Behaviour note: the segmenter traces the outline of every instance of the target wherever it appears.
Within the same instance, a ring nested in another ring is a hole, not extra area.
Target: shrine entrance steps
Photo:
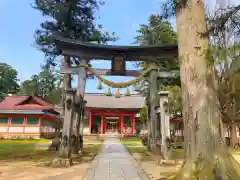
[[[149,178],[145,173],[138,165],[136,161],[134,159],[129,153],[126,149],[121,143],[119,139],[115,137],[110,138],[106,137],[103,142],[101,151],[101,155],[97,156],[96,157],[92,163],[92,164],[85,177],[84,176],[84,180],[149,180]]]

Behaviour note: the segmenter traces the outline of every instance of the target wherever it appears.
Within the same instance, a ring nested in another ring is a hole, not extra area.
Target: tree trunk
[[[232,101],[232,121],[233,121],[231,125],[231,132],[230,136],[231,142],[231,146],[232,148],[236,148],[237,146],[237,134],[236,127],[237,129],[236,116],[236,85],[235,78],[233,78],[232,83],[232,92],[234,96],[231,98],[233,98]]]
[[[205,59],[208,48],[208,39],[200,35],[206,31],[204,4],[204,0],[185,0],[182,4],[178,3],[176,9],[179,54],[180,64],[181,81],[183,104],[184,127],[185,129],[184,135],[185,145],[185,164],[183,168],[178,174],[178,178],[186,180],[203,179],[205,178],[217,180],[223,180],[238,179],[238,175],[234,165],[234,161],[223,142],[222,123],[219,108],[219,104],[216,91],[216,83],[212,67],[209,62]]]

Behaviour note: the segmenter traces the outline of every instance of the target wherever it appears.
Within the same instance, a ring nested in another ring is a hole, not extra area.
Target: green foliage
[[[139,35],[135,38],[137,43],[141,45],[156,45],[173,44],[177,43],[177,35],[170,23],[169,21],[163,20],[161,16],[157,15],[151,15],[148,20],[148,24],[141,24],[139,30],[138,28],[137,32]],[[180,68],[178,59],[176,58],[168,58],[163,61],[158,61],[157,65],[160,71],[179,71]],[[170,80],[159,80],[159,84],[162,86],[175,84],[176,85],[180,85],[180,80],[179,76]],[[147,83],[145,81],[141,82],[141,89],[147,96],[148,92]],[[147,67],[147,63],[145,62],[141,62],[136,64],[137,68],[139,66],[142,71],[146,69]]]
[[[147,108],[145,105],[140,111],[140,119],[143,121],[147,121]]]
[[[216,76],[218,80],[218,95],[221,107],[221,111],[224,116],[224,121],[233,121],[236,117],[236,113],[240,108],[239,101],[240,95],[240,89],[239,85],[240,79],[239,75],[240,73],[240,59],[239,55],[240,51],[240,43],[236,35],[238,31],[238,27],[231,27],[231,20],[229,23],[224,25],[224,28],[219,30],[211,35],[211,42],[207,57],[206,57],[209,61],[216,69]],[[209,15],[208,21],[209,29],[212,23],[209,19],[212,19],[213,17]],[[220,11],[218,10],[213,14],[217,13],[224,14],[225,10]]]
[[[36,75],[34,75],[29,79],[25,81],[21,84],[21,93],[29,95],[33,95],[36,94],[48,100],[52,103],[54,104],[58,104],[61,100],[62,92],[61,88],[59,87],[60,83],[58,83],[59,79],[57,78],[59,77],[54,74],[53,74],[47,70],[45,70]]]
[[[34,37],[36,43],[45,54],[45,58],[47,66],[55,66],[58,64],[56,60],[57,60],[55,44],[51,37],[53,31],[59,32],[63,34],[63,36],[83,41],[95,41],[105,43],[109,41],[115,40],[114,33],[110,34],[107,32],[103,32],[101,25],[95,25],[95,19],[94,14],[103,3],[102,1],[94,0],[76,0],[72,1],[46,0],[35,0],[33,7],[38,10],[46,17],[46,21],[40,24],[41,28],[35,31]],[[73,58],[74,61],[79,61],[78,58]]]
[[[17,77],[18,73],[17,73],[16,69],[13,68],[9,65],[5,63],[0,63],[0,101],[7,95],[11,93],[17,93],[19,90],[18,80]]]
[[[147,25],[143,24],[141,24],[139,29],[136,32],[140,34],[134,39],[136,39],[136,43],[138,43],[141,45],[156,45],[173,44],[177,43],[177,35],[170,23],[170,22],[167,21],[162,19],[159,15],[151,15],[149,18],[148,23]],[[161,69],[162,70],[179,70],[179,64],[178,59],[174,58],[170,58],[163,61],[162,61],[157,64]],[[141,62],[143,63],[137,64],[137,65],[144,69],[148,66],[145,62]]]
[[[203,33],[203,35],[208,37],[211,35],[216,35],[219,33],[218,32],[236,28],[236,34],[239,35],[240,31],[239,20],[240,22],[240,5],[235,5],[237,6],[231,5],[229,4],[228,6],[224,7],[220,6],[219,8],[215,9],[214,15],[210,17],[206,15],[206,18],[208,21],[209,26],[207,31]],[[162,14],[161,12],[161,17],[165,19],[168,19],[172,17],[172,16],[176,16],[176,12],[180,11],[181,9],[185,8],[188,3],[188,0],[164,0],[161,6]]]
[[[136,38],[136,43],[138,43],[142,45],[156,45],[173,44],[177,43],[177,35],[170,23],[169,21],[163,20],[161,16],[157,15],[151,15],[150,17],[147,25],[144,24],[140,25],[140,29],[137,31],[139,34]],[[170,108],[170,112],[173,113],[181,112],[182,105],[181,104],[180,81],[179,75],[177,78],[173,78],[172,80],[158,80],[160,86],[160,90],[165,90],[170,91],[170,99],[169,104]],[[158,61],[160,62],[156,64],[159,68],[159,70],[164,71],[179,71],[180,68],[178,59],[176,58],[169,58],[162,61]],[[140,62],[142,63],[136,65],[139,67],[143,70],[147,67],[147,63],[145,62]],[[149,85],[144,82],[142,82],[141,87],[142,85],[142,89],[148,90],[144,87]]]
[[[180,116],[182,112],[182,105],[181,88],[179,86],[175,85],[171,85],[167,86],[163,86],[160,90],[165,91],[169,91],[168,105],[170,114],[173,116]]]
[[[167,19],[171,17],[176,15],[176,10],[177,0],[166,0],[162,3],[161,8],[162,8],[162,12],[161,16],[166,19]]]
[[[207,16],[208,25],[208,29],[206,33],[204,33],[204,35],[211,36],[218,36],[219,34],[219,32],[230,31],[234,30],[236,36],[239,36],[240,30],[239,21],[240,23],[240,5],[235,6],[233,5],[228,5],[228,6],[223,8],[221,7],[219,8],[214,11],[213,15],[209,16]]]
[[[223,111],[229,111],[230,114],[232,114],[233,100],[236,104],[238,110],[240,107],[238,102],[239,96],[238,98],[239,91],[237,86],[236,88],[236,92],[233,92],[233,82],[238,86],[239,79],[235,77],[239,72],[240,67],[239,46],[239,39],[236,37],[239,36],[240,30],[239,26],[240,16],[240,5],[235,6],[227,6],[229,7],[215,9],[213,13],[212,11],[208,14],[206,14],[206,18],[208,26],[207,31],[202,34],[210,38],[210,48],[206,53],[206,58],[209,64],[216,68],[217,75],[219,83],[219,98]],[[182,8],[186,7],[186,0],[182,0],[178,1],[174,0],[166,0],[162,5],[162,12],[161,17],[166,19],[172,16],[175,16],[177,11]]]

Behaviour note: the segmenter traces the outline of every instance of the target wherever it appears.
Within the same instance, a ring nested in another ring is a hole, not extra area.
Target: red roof
[[[42,98],[37,96],[7,96],[0,104],[0,110],[50,110],[54,109],[54,105],[46,101]]]

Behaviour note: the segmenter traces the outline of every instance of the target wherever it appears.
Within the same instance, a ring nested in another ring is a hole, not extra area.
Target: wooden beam
[[[81,67],[72,67],[68,68],[62,67],[61,66],[60,73],[65,74],[78,74],[81,69]],[[174,78],[178,77],[178,72],[169,72],[161,71],[163,72],[158,72],[158,78],[162,78],[165,79],[170,78]],[[102,76],[111,76],[111,69],[99,69],[97,68],[93,70],[98,74]],[[126,72],[124,76],[129,76],[136,77],[140,75],[140,71],[136,70],[126,70]],[[87,72],[88,77],[93,75],[89,72]],[[81,74],[78,75],[81,76]]]
[[[78,74],[79,70],[80,72],[81,67],[73,67],[69,68],[61,67],[60,72],[60,73],[65,74]],[[99,69],[98,68],[94,69],[95,72],[100,75],[106,75],[104,76],[108,75],[110,76],[112,75],[111,73],[111,69]],[[140,72],[137,70],[126,70],[126,72],[124,76],[131,76],[136,77],[140,75]],[[89,72],[87,72],[87,75],[89,76],[93,75]]]

